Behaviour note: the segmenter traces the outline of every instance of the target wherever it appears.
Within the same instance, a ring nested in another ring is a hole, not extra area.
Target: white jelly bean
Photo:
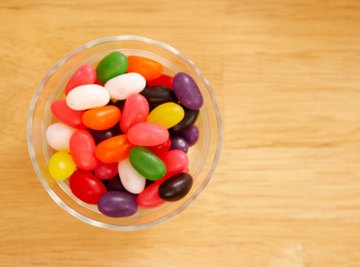
[[[122,184],[127,191],[134,194],[138,194],[142,192],[143,191],[145,187],[146,179],[135,170],[132,166],[128,158],[124,160],[123,160],[118,163],[118,168],[119,174]]]
[[[74,110],[84,110],[104,106],[109,102],[110,96],[107,90],[103,87],[99,85],[95,84],[88,84],[86,85],[82,85],[75,88],[71,90],[68,94],[66,98],[66,102],[69,107]]]
[[[137,73],[127,73],[115,77],[106,82],[104,86],[108,91],[111,97],[118,100],[122,100],[127,98],[128,96],[132,94],[141,92],[145,87],[146,86],[146,82],[145,78],[141,75]]]
[[[49,126],[46,131],[46,139],[49,146],[58,151],[69,151],[69,145],[70,139],[75,130],[77,130],[65,124],[58,122]]]

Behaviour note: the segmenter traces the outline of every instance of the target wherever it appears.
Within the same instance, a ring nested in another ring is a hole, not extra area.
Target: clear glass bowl
[[[193,62],[172,47],[164,43],[143,37],[126,35],[102,38],[89,42],[74,50],[61,59],[55,66],[50,69],[41,82],[36,91],[29,108],[27,134],[29,152],[35,172],[43,186],[55,202],[70,214],[88,224],[113,230],[125,231],[143,229],[151,227],[172,217],[184,210],[202,191],[206,186],[211,178],[218,162],[220,156],[222,139],[222,129],[221,118],[214,92],[210,85]],[[73,196],[68,186],[68,182],[58,182],[52,179],[48,171],[48,165],[49,159],[54,152],[46,143],[45,135],[46,129],[54,120],[49,107],[54,99],[65,98],[63,91],[64,85],[75,70],[80,66],[86,63],[96,64],[106,55],[113,51],[120,51],[127,55],[138,55],[153,59],[163,64],[166,73],[173,75],[180,71],[188,73],[195,79],[204,97],[204,105],[201,109],[196,124],[199,128],[200,134],[198,143],[189,149],[189,171],[194,179],[193,187],[186,197],[176,202],[167,203],[154,209],[140,209],[134,216],[123,218],[110,218],[101,214],[95,205],[87,205]]]

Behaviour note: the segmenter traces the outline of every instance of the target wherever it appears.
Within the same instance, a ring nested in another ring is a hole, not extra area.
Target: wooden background
[[[271,267],[360,266],[360,0],[275,0],[271,1],[243,0],[119,1],[115,0],[89,1],[46,0],[12,1],[0,0],[0,138],[1,142],[0,175],[2,181],[0,196],[0,266],[160,266],[262,266]],[[222,158],[212,181],[200,197],[182,214],[150,230],[122,233],[91,227],[73,218],[54,203],[40,185],[31,166],[26,145],[26,118],[29,103],[37,85],[49,68],[66,53],[86,42],[100,37],[124,34],[136,34],[163,41],[179,49],[199,66],[216,90],[224,121],[224,138]]]

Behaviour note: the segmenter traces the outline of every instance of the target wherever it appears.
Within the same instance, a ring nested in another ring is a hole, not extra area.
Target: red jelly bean
[[[154,146],[159,145],[165,142],[166,142],[169,137],[169,134],[166,128],[160,125],[152,123],[144,122],[140,122],[142,123],[138,123],[133,126],[128,130],[127,135],[129,142],[135,145],[142,146]]]
[[[153,60],[144,57],[138,56],[128,56],[128,67],[127,72],[135,72],[141,74],[147,81],[149,80],[153,80],[159,78],[162,74],[163,70],[163,66],[159,63]]]
[[[116,125],[119,121],[121,117],[121,113],[120,109],[115,106],[111,105],[110,105],[105,106],[91,109],[85,112],[82,117],[83,123],[89,128],[95,130],[105,130],[111,128]]]
[[[172,150],[167,152],[160,155],[160,157],[163,161],[165,163],[167,171],[164,177],[165,178],[172,176],[179,173],[183,171],[187,168],[188,164],[188,159],[187,154],[180,150]]]
[[[160,182],[156,181],[155,183],[145,188],[144,191],[139,194],[136,199],[138,206],[144,208],[153,208],[158,206],[164,203],[165,201],[159,197],[158,191],[161,184]]]
[[[116,163],[112,163],[110,164],[99,161],[97,166],[94,171],[95,172],[95,176],[103,180],[111,179],[112,178],[118,174],[118,164]]]
[[[77,111],[73,110],[67,106],[66,101],[67,100],[57,100],[51,103],[51,110],[54,116],[61,121],[66,124],[72,127],[80,129],[84,129],[87,127],[83,124],[82,120],[82,116],[84,112],[85,111]]]
[[[90,84],[91,84],[95,83],[96,77],[96,71],[94,67],[90,64],[87,64],[82,66],[78,69],[76,71],[71,77],[65,87],[65,94],[67,95],[72,89],[81,85]]]
[[[162,74],[159,78],[152,80],[151,80],[147,82],[148,87],[160,86],[164,86],[171,89],[173,88],[173,77],[169,76],[165,74]]]
[[[103,184],[99,179],[89,172],[80,170],[77,170],[71,175],[70,180],[70,188],[73,194],[81,200],[86,203],[91,204],[97,204],[100,197],[106,192],[106,188]]]
[[[120,134],[122,135],[115,136],[107,139],[98,144],[95,150],[95,156],[101,161],[105,163],[116,163],[124,159],[128,156],[133,145],[129,143],[125,134]]]
[[[95,169],[98,163],[98,161],[94,155],[95,148],[96,146],[93,138],[89,132],[85,130],[78,130],[70,137],[70,152],[76,165],[79,169],[86,170],[90,171]]]
[[[166,152],[170,149],[171,145],[171,139],[169,138],[166,142],[156,146],[149,146],[145,148],[149,149],[152,152],[158,156]]]
[[[139,94],[132,94],[126,99],[123,110],[122,117],[120,123],[120,128],[122,132],[126,133],[130,127],[136,124],[137,123],[146,121],[147,118],[149,113],[149,105],[146,99],[143,95]]]

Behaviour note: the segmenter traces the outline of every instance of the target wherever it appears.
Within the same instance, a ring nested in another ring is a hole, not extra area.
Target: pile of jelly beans
[[[192,187],[193,179],[188,170],[188,149],[198,141],[199,130],[194,124],[199,114],[199,110],[203,104],[203,98],[197,85],[191,76],[182,72],[177,73],[172,77],[163,73],[163,65],[148,58],[137,56],[126,56],[116,50],[103,58],[96,66],[86,64],[77,69],[65,86],[65,98],[52,101],[51,112],[57,120],[47,128],[46,137],[48,145],[56,151],[49,160],[49,174],[57,181],[67,181],[74,196],[86,203],[95,205],[102,214],[112,217],[124,217],[134,215],[139,208],[154,208],[166,202],[176,201],[185,197]]]

